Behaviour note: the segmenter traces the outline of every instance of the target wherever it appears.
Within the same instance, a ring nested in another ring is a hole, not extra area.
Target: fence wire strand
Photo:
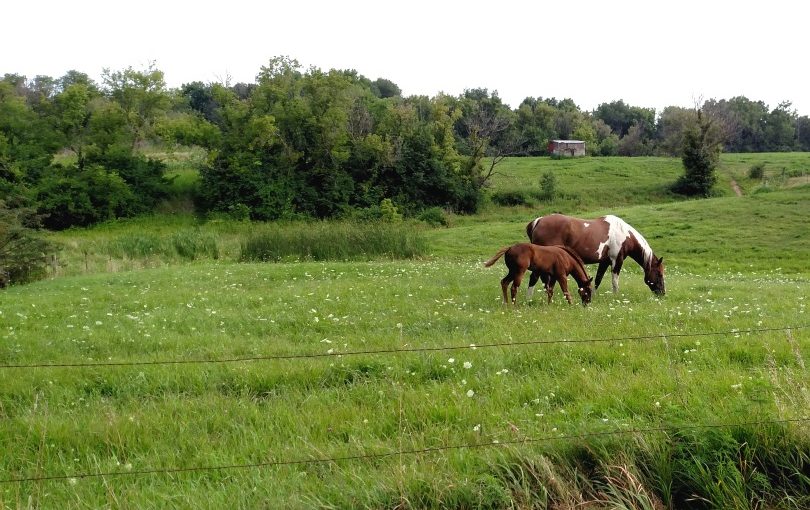
[[[423,352],[435,352],[538,345],[567,344],[571,345],[591,343],[604,343],[624,341],[650,341],[659,340],[662,336],[668,338],[689,338],[715,336],[724,336],[807,329],[810,324],[802,324],[792,326],[765,328],[733,329],[723,331],[675,333],[660,333],[645,335],[617,337],[573,339],[532,340],[460,345],[414,347],[360,350],[355,351],[296,354],[288,354],[210,359],[183,359],[107,362],[36,363],[30,364],[0,364],[0,369],[78,368],[165,365],[214,364],[266,361],[280,361],[325,358],[337,358],[364,355],[393,355]]]
[[[387,452],[307,459],[300,459],[269,461],[253,463],[210,466],[199,466],[180,468],[161,468],[137,470],[100,472],[96,473],[76,473],[64,475],[50,475],[0,479],[0,484],[114,477],[139,476],[157,474],[179,474],[183,473],[262,468],[344,462],[362,460],[376,460],[404,455],[428,455],[445,451],[501,447],[558,441],[566,441],[602,437],[663,432],[676,432],[692,430],[728,428],[773,425],[784,425],[810,422],[810,417],[787,419],[753,421],[733,423],[683,425],[671,425],[641,428],[619,429],[604,431],[499,441],[483,443],[445,445],[416,449],[389,451]]]

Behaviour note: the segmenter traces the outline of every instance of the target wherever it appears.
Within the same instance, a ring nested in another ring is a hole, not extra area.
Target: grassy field
[[[189,215],[140,219],[52,235],[64,247],[60,277],[0,292],[0,398],[0,480],[57,476],[58,480],[0,483],[0,507],[65,508],[314,508],[805,508],[810,506],[810,442],[807,358],[810,349],[807,303],[810,294],[809,187],[787,183],[769,194],[744,180],[752,160],[724,157],[723,180],[737,179],[747,195],[679,202],[662,191],[678,172],[673,160],[607,158],[575,161],[509,160],[495,186],[536,186],[535,166],[561,165],[558,185],[564,192],[580,180],[578,203],[568,211],[586,217],[612,211],[637,227],[667,264],[667,296],[657,300],[647,289],[634,262],[624,266],[619,295],[600,289],[590,307],[568,306],[558,293],[550,306],[540,299],[506,308],[499,301],[503,264],[485,270],[480,264],[503,245],[524,240],[527,221],[562,204],[487,209],[476,217],[452,217],[449,229],[405,223],[426,245],[413,259],[238,263],[243,244],[258,228],[250,224],[218,220],[202,224]],[[110,246],[145,235],[160,247],[180,232],[194,232],[216,244],[218,255],[189,259],[167,249],[156,255],[114,257]],[[787,155],[791,168],[810,168],[810,155]],[[124,363],[112,366],[30,367],[37,364]],[[297,461],[364,456],[331,462]]]

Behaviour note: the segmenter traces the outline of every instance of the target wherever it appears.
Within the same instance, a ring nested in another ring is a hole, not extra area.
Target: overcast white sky
[[[570,97],[585,111],[618,98],[637,106],[660,108],[670,105],[693,106],[695,98],[729,98],[741,94],[775,108],[780,101],[790,100],[800,115],[810,115],[810,39],[810,3],[802,1],[732,2],[683,0],[493,1],[426,1],[286,0],[279,2],[140,0],[136,2],[73,0],[41,0],[4,2],[0,23],[4,49],[0,55],[0,73],[60,76],[72,68],[99,80],[102,69],[144,68],[154,60],[172,88],[191,81],[253,82],[261,66],[274,56],[288,55],[307,67],[353,69],[372,79],[384,77],[398,84],[405,95],[447,93],[456,96],[468,88],[496,89],[503,100],[515,108],[525,97]]]

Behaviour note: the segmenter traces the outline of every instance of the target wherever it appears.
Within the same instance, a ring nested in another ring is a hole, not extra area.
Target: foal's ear
[[[662,257],[658,259],[658,264],[661,265],[663,264],[663,259],[664,261],[663,257]]]
[[[592,283],[593,279],[593,277],[591,277],[587,280],[586,284],[589,285]]]

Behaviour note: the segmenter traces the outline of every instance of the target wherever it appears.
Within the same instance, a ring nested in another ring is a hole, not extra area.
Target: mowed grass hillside
[[[668,264],[666,298],[656,299],[643,284],[639,268],[628,260],[616,295],[601,288],[590,307],[568,306],[558,292],[550,306],[540,297],[526,304],[522,288],[517,308],[501,306],[499,280],[506,271],[502,263],[486,270],[480,264],[502,245],[525,240],[524,224],[543,211],[524,207],[489,209],[479,218],[453,218],[449,228],[412,227],[424,242],[423,255],[399,261],[386,254],[349,261],[237,262],[242,238],[237,223],[194,224],[178,218],[180,229],[199,229],[217,244],[228,234],[231,248],[217,257],[175,258],[108,271],[104,266],[0,292],[0,502],[7,507],[79,508],[120,507],[451,508],[683,508],[802,508],[810,505],[810,438],[805,420],[810,414],[807,301],[810,293],[810,249],[805,226],[810,208],[810,188],[799,186],[772,192],[689,201],[631,199],[574,211],[585,218],[612,211],[636,226]],[[167,240],[179,230],[155,218],[54,235],[78,246],[94,246],[137,233]],[[51,476],[64,479],[14,482],[8,480]],[[632,187],[633,173],[617,182],[616,187]],[[99,255],[87,248],[88,261]]]

